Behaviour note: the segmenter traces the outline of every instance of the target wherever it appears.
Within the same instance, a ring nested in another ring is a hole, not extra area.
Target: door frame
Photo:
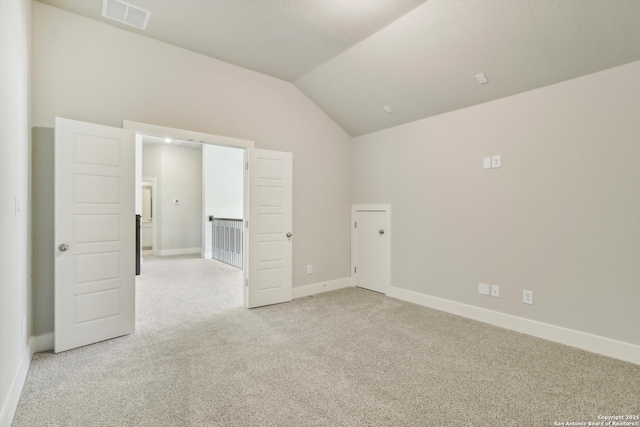
[[[357,237],[355,224],[356,220],[356,213],[359,211],[363,211],[386,212],[388,216],[388,230],[384,230],[388,235],[389,244],[387,256],[388,268],[388,276],[386,282],[384,295],[388,294],[391,288],[391,239],[392,233],[391,226],[392,222],[391,211],[391,204],[357,204],[352,206],[351,213],[351,266],[351,286],[357,286],[357,279],[355,271],[357,256]]]
[[[157,214],[157,177],[146,177],[142,176],[142,182],[151,182],[152,186],[152,212]],[[154,214],[151,224],[152,234],[152,254],[155,256],[157,253],[157,220]],[[143,249],[140,247],[141,255]],[[136,165],[136,173],[138,168]]]
[[[168,127],[125,120],[123,120],[122,129],[134,131],[138,135],[142,134],[203,143],[204,144],[223,146],[242,149],[244,150],[244,162],[247,166],[250,157],[250,153],[255,147],[255,142],[251,140],[247,140]],[[245,165],[244,184],[244,198],[243,215],[245,223],[245,229],[243,235],[243,251],[244,263],[243,267],[244,289],[244,305],[248,308],[248,289],[247,285],[249,270],[249,266],[251,261],[249,255],[249,237],[250,229],[246,227],[249,216],[249,176],[250,170]],[[136,177],[136,192],[141,191],[142,175],[141,161],[142,145],[141,138],[136,137]],[[204,248],[205,237],[204,235],[206,228],[203,221],[201,221],[203,250]],[[203,219],[205,218],[204,205],[203,206]],[[136,200],[140,195],[136,194]]]

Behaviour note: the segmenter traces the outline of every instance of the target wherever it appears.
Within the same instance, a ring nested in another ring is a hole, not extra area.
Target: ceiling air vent
[[[140,29],[145,30],[148,24],[151,13],[148,11],[120,0],[103,0],[102,16]]]

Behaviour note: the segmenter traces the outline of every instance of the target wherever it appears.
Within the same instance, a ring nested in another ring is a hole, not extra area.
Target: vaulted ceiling
[[[101,17],[102,0],[40,0],[45,3],[231,63],[292,82],[349,133],[355,136],[504,97],[627,63],[640,60],[640,0],[195,0],[127,0],[132,4],[153,12],[146,32]],[[474,76],[483,72],[490,82],[480,85]],[[390,106],[393,113],[384,112],[382,106]]]

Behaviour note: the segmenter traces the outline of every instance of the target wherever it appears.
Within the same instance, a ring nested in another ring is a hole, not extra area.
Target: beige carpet
[[[183,257],[146,260],[143,277],[138,283],[138,321],[136,334],[56,355],[47,352],[34,357],[13,426],[454,426],[554,426],[554,422],[597,421],[599,415],[640,414],[640,367],[404,302],[356,288],[326,293],[279,305],[251,310],[242,308],[241,272],[214,261]]]

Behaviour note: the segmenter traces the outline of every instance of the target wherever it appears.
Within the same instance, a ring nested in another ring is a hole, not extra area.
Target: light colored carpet
[[[640,414],[640,366],[618,361],[404,302],[354,287],[253,310],[242,309],[241,272],[214,261],[183,257],[165,259],[148,259],[144,265],[145,276],[138,282],[138,322],[135,334],[60,354],[42,353],[34,357],[13,426],[431,426],[553,426],[555,421],[595,421],[599,415]]]

